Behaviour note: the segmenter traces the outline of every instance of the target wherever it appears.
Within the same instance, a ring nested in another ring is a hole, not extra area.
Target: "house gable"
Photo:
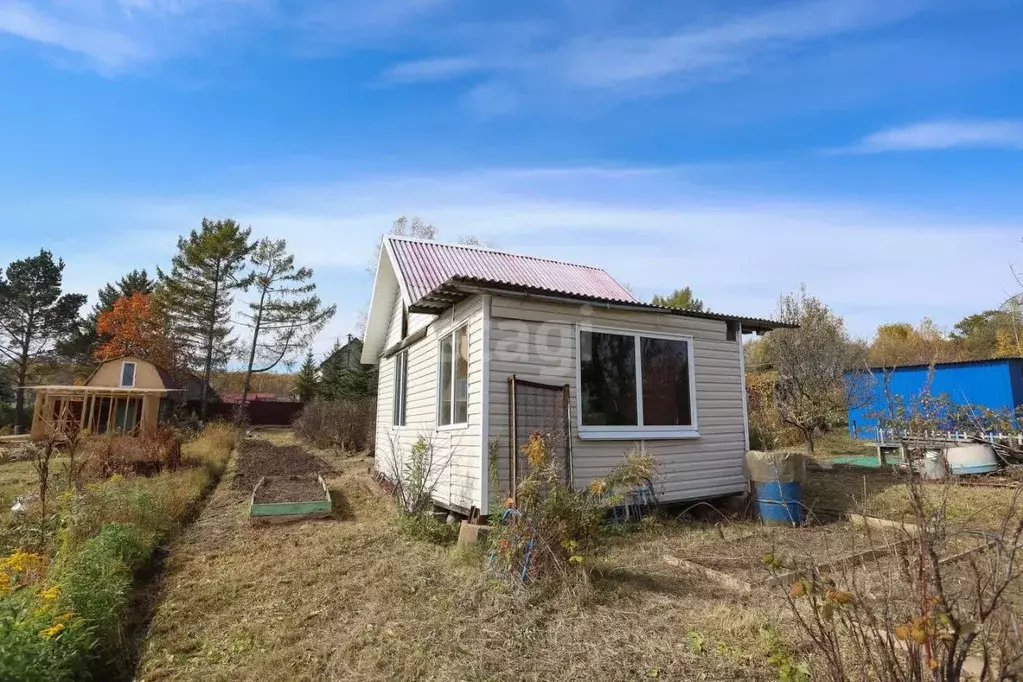
[[[97,368],[86,382],[86,386],[116,388],[121,387],[122,372],[124,363],[135,363],[134,379],[133,388],[148,389],[174,389],[165,380],[164,373],[156,366],[146,360],[133,356],[125,356],[106,361]]]

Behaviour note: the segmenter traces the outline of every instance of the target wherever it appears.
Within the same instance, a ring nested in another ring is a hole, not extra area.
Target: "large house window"
[[[393,424],[397,426],[406,426],[407,386],[408,351],[403,351],[395,356],[394,361],[394,392],[393,415]]]
[[[439,386],[440,393],[438,423],[442,426],[467,424],[468,418],[468,330],[464,326],[440,339]]]
[[[121,366],[121,372],[120,387],[135,387],[136,362],[123,362]]]
[[[698,436],[695,408],[693,373],[693,345],[690,337],[607,330],[580,330],[579,335],[579,431],[582,438],[632,439],[677,438]]]

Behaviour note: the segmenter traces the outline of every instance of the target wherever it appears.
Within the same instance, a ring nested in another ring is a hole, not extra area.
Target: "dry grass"
[[[829,471],[809,471],[806,489],[806,505],[818,515],[833,516],[853,512],[901,521],[913,516],[908,487],[904,473],[854,467],[838,467]],[[952,524],[958,527],[980,530],[999,530],[1012,506],[1014,489],[1002,487],[984,487],[953,479],[946,482],[927,484],[924,489],[931,511],[940,512]],[[1017,508],[1016,515],[1023,511]]]
[[[714,531],[669,524],[608,541],[605,551],[586,560],[594,563],[592,586],[582,594],[549,597],[530,604],[528,597],[485,575],[482,555],[410,540],[395,527],[393,506],[369,476],[371,460],[318,451],[340,472],[327,480],[335,497],[336,518],[282,526],[251,526],[247,518],[246,493],[232,488],[233,463],[201,516],[173,548],[137,677],[141,680],[401,680],[726,679],[775,680],[779,675],[769,658],[786,650],[776,631],[782,609],[759,597],[742,597],[664,564],[660,555],[683,550]],[[281,444],[293,442],[287,434],[270,436]]]
[[[632,532],[608,536],[585,561],[591,568],[589,585],[572,593],[541,597],[525,595],[486,574],[482,555],[408,539],[395,525],[393,504],[370,478],[372,460],[319,449],[315,452],[338,472],[327,478],[335,501],[335,518],[281,526],[252,526],[247,519],[247,492],[232,487],[233,462],[200,518],[172,548],[161,592],[151,596],[157,602],[136,679],[152,682],[186,680],[419,680],[708,679],[778,680],[780,666],[802,657],[782,591],[757,586],[758,560],[768,548],[794,554],[810,552],[830,559],[864,549],[862,534],[843,522],[806,529],[767,530],[755,523],[698,524],[663,521]],[[884,472],[835,471],[813,474],[808,490],[820,507],[850,510],[871,502],[877,511],[894,510],[902,485]],[[663,562],[665,554],[710,563],[718,556],[724,568],[755,584],[751,593],[739,593]],[[964,489],[963,503],[985,505],[991,490]],[[291,432],[269,431],[259,435],[281,445],[296,444]]]

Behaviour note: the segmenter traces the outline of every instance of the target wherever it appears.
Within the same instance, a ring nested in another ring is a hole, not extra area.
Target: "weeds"
[[[166,470],[175,471],[182,463],[181,441],[173,431],[168,429],[161,429],[152,435],[136,436],[113,434],[90,439],[86,444],[89,456],[88,465],[93,478],[105,478],[115,475],[129,475],[152,476]]]
[[[509,506],[491,536],[493,545],[493,563],[500,571],[516,576],[522,583],[537,582],[556,577],[565,578],[581,569],[585,574],[586,555],[591,548],[609,511],[623,502],[634,488],[648,484],[654,472],[653,457],[634,451],[626,454],[621,463],[612,470],[607,477],[591,481],[586,490],[577,491],[566,483],[543,437],[538,433],[533,433],[522,450],[529,464],[529,472],[517,488],[518,508]]]
[[[134,450],[110,448],[115,452],[147,453],[138,457],[108,458],[103,462],[160,462],[162,472],[149,477],[117,474],[78,490],[73,476],[68,478],[69,487],[60,496],[60,512],[40,519],[25,519],[26,526],[43,521],[48,536],[37,554],[19,551],[0,561],[0,680],[77,680],[86,678],[98,658],[116,660],[123,645],[123,619],[136,572],[148,563],[158,545],[180,526],[223,469],[237,436],[221,426],[213,426],[188,448],[190,468],[181,468],[180,443],[168,433]]]

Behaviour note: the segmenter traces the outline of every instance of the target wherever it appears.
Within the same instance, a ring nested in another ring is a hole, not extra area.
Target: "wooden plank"
[[[873,548],[839,558],[835,560],[816,565],[815,571],[821,573],[833,572],[837,569],[846,569],[858,566],[872,559],[893,554],[900,548],[909,543],[911,539],[906,539],[880,547]],[[775,576],[764,582],[764,586],[775,586],[790,585],[806,572],[794,571]]]
[[[895,529],[900,530],[912,537],[917,537],[920,532],[918,526],[902,522],[850,513],[847,518],[855,525],[880,529]]]
[[[752,587],[749,583],[745,582],[723,572],[712,569],[690,561],[669,555],[664,555],[661,560],[667,564],[691,572],[696,573],[726,588],[741,592],[752,592]]]
[[[997,545],[1001,541],[996,538],[994,539],[989,539],[985,542],[977,546],[950,556],[939,559],[939,565],[947,565],[963,559],[971,555],[985,551]]]
[[[250,510],[250,516],[286,516],[316,513],[330,513],[330,503],[326,501],[317,501],[315,502],[281,503],[272,503],[252,504]]]
[[[317,480],[324,493],[324,499],[315,501],[278,503],[256,503],[255,498],[259,489],[265,483],[267,476],[262,477],[253,489],[250,499],[250,517],[289,517],[289,521],[299,517],[312,517],[312,515],[329,516],[332,512],[332,502],[328,488],[322,476],[317,475]]]

